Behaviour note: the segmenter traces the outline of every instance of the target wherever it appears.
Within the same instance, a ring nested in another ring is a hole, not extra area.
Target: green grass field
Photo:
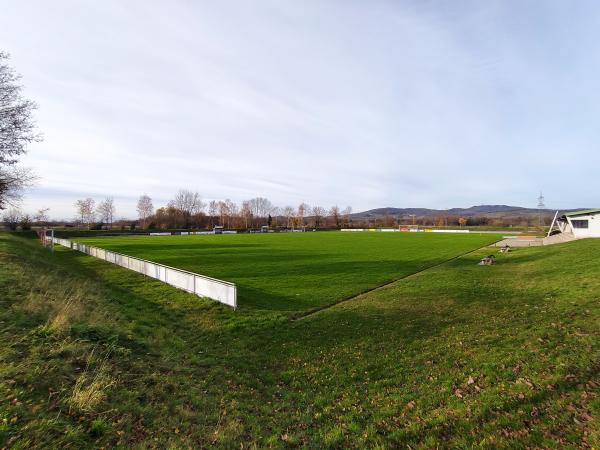
[[[238,287],[238,305],[243,308],[295,311],[304,311],[324,306],[415,272],[498,240],[500,236],[483,234],[399,233],[361,233],[322,232],[318,233],[289,233],[242,235],[162,236],[146,236],[76,239],[76,241],[236,283]]]
[[[552,448],[569,449],[600,447],[600,240],[583,240],[557,246],[522,249],[499,255],[496,266],[477,266],[477,261],[491,251],[485,248],[296,321],[285,311],[245,308],[235,311],[78,252],[58,248],[54,254],[42,248],[35,239],[0,234],[0,448],[307,448]]]

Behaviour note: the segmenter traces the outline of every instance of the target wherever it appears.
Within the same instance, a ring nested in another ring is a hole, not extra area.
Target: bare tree
[[[152,215],[154,211],[154,207],[151,198],[145,193],[139,197],[137,205],[137,212],[143,228],[147,227],[147,222],[148,218]]]
[[[236,204],[229,199],[225,199],[225,207],[227,222],[227,227],[231,229],[231,224],[232,220],[238,213],[238,208]]]
[[[350,217],[352,213],[352,208],[351,206],[347,206],[341,213],[343,218],[343,221],[345,226],[349,226],[350,222]]]
[[[77,217],[77,221],[82,225],[84,224],[86,211],[85,200],[77,200],[74,205],[75,205]]]
[[[304,219],[308,211],[310,210],[310,206],[303,202],[298,206],[297,215],[297,219],[299,226],[304,226]]]
[[[295,212],[293,207],[288,205],[284,207],[282,213],[284,217],[286,217],[287,221],[287,225],[288,229],[290,227],[292,222],[292,218],[294,217]]]
[[[231,220],[237,213],[237,205],[230,200],[229,198],[224,201],[219,201],[217,204],[217,210],[220,217],[220,224],[225,227],[230,228],[231,226]]]
[[[210,218],[211,227],[212,226],[216,225],[215,224],[214,222],[216,217],[218,214],[219,202],[215,200],[213,200],[209,202],[208,207],[208,214]]]
[[[89,230],[91,224],[95,218],[95,201],[91,198],[87,198],[82,200],[77,200],[75,204],[77,210],[77,214],[81,224],[86,224]]]
[[[314,206],[312,209],[312,213],[314,221],[314,225],[316,229],[317,228],[321,226],[322,220],[326,213],[326,209],[320,206]]]
[[[162,207],[156,210],[154,216],[155,221],[158,228],[168,228],[167,219],[168,216],[166,208]]]
[[[112,229],[113,218],[116,211],[114,204],[114,200],[112,197],[108,197],[100,203],[97,208],[97,212],[99,217],[102,222],[107,224],[109,229]]]
[[[4,209],[8,206],[16,207],[21,202],[23,190],[27,187],[31,186],[37,178],[31,171],[30,169],[16,166],[3,166],[0,163],[0,210]]]
[[[228,215],[227,208],[227,203],[223,201],[219,201],[218,204],[218,212],[220,219],[220,224],[221,226],[225,226],[225,220]]]
[[[8,58],[8,53],[0,52],[0,209],[4,209],[6,205],[13,204],[19,200],[21,190],[32,182],[34,178],[29,170],[16,167],[18,160],[26,151],[27,145],[35,141],[39,141],[41,137],[37,130],[32,114],[36,107],[35,103],[22,97],[21,93],[22,87],[19,83],[20,77],[6,62]]]
[[[270,213],[273,208],[273,206],[271,202],[266,198],[259,197],[255,200],[257,200],[258,206],[258,216],[262,218],[266,218]]]
[[[190,190],[180,189],[174,199],[170,202],[168,206],[173,207],[181,213],[183,217],[185,227],[189,228],[191,216],[200,212],[201,212],[206,205],[202,201],[200,195],[196,192],[188,191]]]
[[[336,227],[340,228],[340,211],[338,205],[333,205],[335,206],[332,206],[329,212],[329,216],[331,216],[334,222]]]
[[[242,204],[240,211],[240,214],[243,220],[244,220],[245,228],[249,228],[250,223],[251,225],[252,211],[249,201],[243,201]]]
[[[51,208],[42,208],[44,209],[39,209],[35,215],[34,216],[34,221],[38,223],[39,225],[44,226],[45,226],[48,221],[49,221],[48,212]]]
[[[204,212],[205,211],[199,211],[197,212],[191,216],[191,224],[192,228],[201,228],[207,225],[207,221],[205,220],[206,216]]]
[[[245,202],[249,209],[251,214],[252,218],[261,219],[266,219],[273,207],[272,203],[266,198],[260,197],[256,197]]]
[[[4,213],[3,220],[5,225],[8,229],[13,231],[17,229],[19,222],[20,224],[22,214],[19,210],[15,208],[11,208]]]
[[[272,215],[273,221],[273,225],[276,229],[278,225],[278,220],[279,218],[282,214],[282,210],[280,207],[274,206],[271,210],[270,214]]]
[[[95,200],[91,198],[87,198],[85,201],[85,222],[87,223],[88,227],[89,228],[90,228],[95,219]]]

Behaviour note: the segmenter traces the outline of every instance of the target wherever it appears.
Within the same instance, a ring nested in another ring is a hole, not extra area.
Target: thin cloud
[[[308,203],[352,205],[355,210],[384,206],[418,206],[442,208],[482,203],[504,203],[532,206],[541,188],[551,206],[593,205],[598,187],[593,169],[599,163],[597,118],[600,93],[596,88],[600,65],[595,47],[599,37],[600,8],[593,2],[579,2],[576,8],[559,1],[533,5],[520,2],[266,2],[51,2],[38,1],[5,4],[0,21],[0,43],[12,56],[12,63],[22,75],[27,95],[39,103],[38,122],[47,139],[31,147],[25,162],[41,176],[41,182],[28,196],[24,208],[31,210],[48,206],[55,217],[72,217],[74,200],[83,197],[115,196],[120,216],[134,216],[136,196],[147,191],[158,207],[182,187],[197,189],[206,199],[229,198],[235,201],[265,195],[278,205]],[[22,23],[28,23],[28,33],[22,34]]]

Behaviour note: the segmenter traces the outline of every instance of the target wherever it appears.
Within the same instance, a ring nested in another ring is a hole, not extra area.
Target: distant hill
[[[378,218],[387,216],[402,217],[409,217],[414,215],[418,218],[442,216],[476,217],[487,217],[492,218],[524,216],[537,216],[540,211],[536,208],[529,208],[505,205],[479,205],[466,208],[453,208],[444,210],[440,209],[418,208],[397,208],[393,207],[377,208],[362,212],[355,213],[351,216],[356,219],[371,218]],[[556,210],[548,209],[542,210],[544,215],[554,215]],[[586,208],[577,208],[575,209],[563,210],[562,212],[572,211]]]

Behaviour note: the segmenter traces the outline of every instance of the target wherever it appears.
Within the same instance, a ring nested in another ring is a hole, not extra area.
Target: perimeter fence
[[[47,237],[47,240],[68,248],[87,254],[158,280],[201,297],[206,297],[234,308],[237,308],[237,289],[234,283],[228,282],[150,261],[79,243],[60,238]]]

